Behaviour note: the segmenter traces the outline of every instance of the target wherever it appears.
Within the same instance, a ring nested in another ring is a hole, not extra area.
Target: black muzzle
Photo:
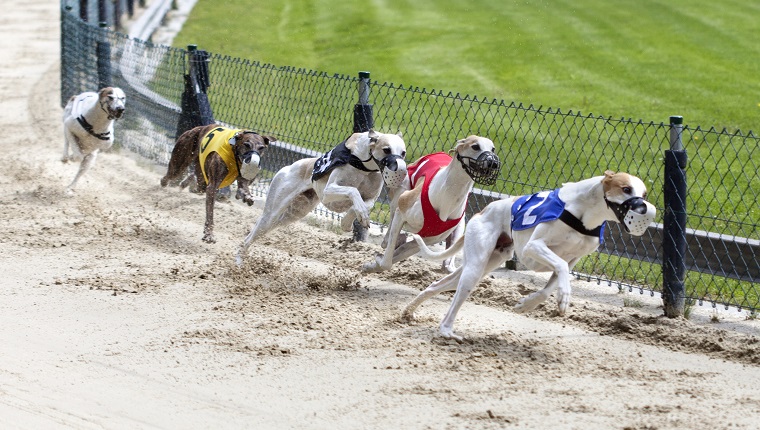
[[[494,185],[500,173],[501,164],[497,155],[493,152],[482,152],[477,159],[470,157],[465,157],[457,153],[457,158],[462,165],[465,171],[475,183],[482,185]]]

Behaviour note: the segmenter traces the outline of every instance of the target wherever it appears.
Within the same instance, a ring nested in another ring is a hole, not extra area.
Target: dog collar
[[[80,115],[77,119],[78,122],[83,128],[87,133],[101,140],[110,140],[110,130],[103,133],[95,133],[92,125],[87,122],[83,115]]]
[[[601,238],[602,231],[605,224],[604,222],[599,226],[591,230],[587,229],[580,220],[571,213],[565,209],[562,210],[564,211],[560,214],[559,219],[572,228],[578,232],[585,235]]]
[[[349,157],[348,163],[352,166],[360,170],[368,172],[375,172],[380,170],[378,169],[369,169],[363,164],[373,160],[377,166],[377,161],[373,158],[372,154],[367,160],[362,160],[358,157],[352,154]]]

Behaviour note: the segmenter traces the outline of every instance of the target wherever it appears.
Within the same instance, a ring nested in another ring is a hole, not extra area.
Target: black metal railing
[[[664,225],[676,224],[685,246],[676,246],[684,272],[676,281],[684,290],[675,293],[679,298],[756,310],[760,307],[757,285],[760,280],[760,174],[760,139],[752,133],[730,132],[678,124],[678,134],[688,161],[681,169],[687,184],[684,207],[675,223],[663,222],[672,209],[663,192],[670,186],[666,166],[672,142],[673,123],[607,117],[404,86],[370,80],[366,71],[355,77],[261,63],[204,52],[205,79],[202,90],[215,121],[277,136],[281,141],[268,152],[258,192],[266,193],[267,182],[279,168],[301,158],[325,152],[353,132],[358,114],[382,132],[402,132],[408,147],[408,161],[430,152],[450,149],[456,140],[471,134],[485,135],[496,143],[503,167],[500,181],[487,189],[476,189],[471,196],[468,216],[480,210],[493,199],[558,187],[562,183],[600,175],[606,170],[624,171],[642,178],[650,190],[649,200],[658,207],[658,219],[643,237],[631,237],[613,225],[607,229],[605,242],[598,252],[582,260],[576,268],[577,276],[644,291],[663,293],[663,261],[670,261],[663,253],[663,240],[674,233],[663,231]],[[192,51],[156,45],[81,20],[76,8],[64,8],[62,15],[61,60],[62,104],[72,95],[106,83],[122,87],[128,94],[131,114],[118,124],[119,144],[165,166],[180,125],[191,68]],[[380,225],[387,220],[387,208],[379,204],[372,215]]]

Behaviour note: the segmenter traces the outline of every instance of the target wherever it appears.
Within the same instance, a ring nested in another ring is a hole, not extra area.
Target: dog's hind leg
[[[309,183],[306,190],[287,185],[287,176],[277,174],[273,180],[266,198],[262,215],[241,244],[236,255],[236,264],[241,267],[247,254],[251,243],[275,228],[300,220],[315,208],[319,203],[319,198]],[[296,184],[302,186],[304,184]]]
[[[438,294],[442,292],[455,290],[462,272],[461,267],[461,268],[433,283],[415,297],[416,298],[405,307],[402,313],[401,319],[405,321],[414,321],[414,312],[422,303]]]
[[[458,311],[483,277],[498,267],[511,257],[512,253],[511,249],[501,251],[497,249],[488,256],[488,260],[485,265],[477,264],[467,264],[466,261],[454,273],[461,273],[454,297],[450,307],[439,325],[439,331],[444,338],[453,339],[461,343],[464,339],[453,332],[453,325]]]
[[[97,155],[99,151],[97,149],[91,153],[85,156],[82,160],[77,173],[75,177],[71,183],[67,186],[66,191],[67,194],[71,194],[76,185],[78,181],[92,166],[95,162]]]
[[[68,129],[64,129],[64,144],[63,153],[61,161],[65,163],[69,162],[71,158],[69,155],[70,149],[76,142],[76,138]]]

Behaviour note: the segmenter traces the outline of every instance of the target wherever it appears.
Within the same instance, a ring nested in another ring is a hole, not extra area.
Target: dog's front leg
[[[214,206],[218,189],[210,184],[206,189],[206,202],[205,200],[206,218],[204,228],[204,234],[202,240],[207,243],[215,243],[216,241],[213,231],[214,227]]]
[[[204,227],[204,235],[202,240],[207,243],[215,243],[214,228],[214,206],[218,191],[222,183],[228,172],[226,165],[220,156],[216,153],[212,153],[206,158],[205,169],[208,179],[205,190],[206,198],[205,207],[206,205],[206,219]]]
[[[569,266],[567,262],[562,259],[552,251],[546,245],[542,240],[534,240],[525,245],[523,252],[523,256],[551,269],[553,273],[549,280],[544,288],[524,298],[515,306],[515,310],[520,313],[528,312],[534,309],[548,298],[555,288],[557,289],[558,312],[560,316],[564,315],[569,307],[571,293],[570,286]]]
[[[456,242],[459,237],[461,237],[464,232],[465,228],[465,218],[463,217],[457,225],[452,231],[450,235],[446,239],[446,248],[449,248],[452,244]],[[450,274],[456,270],[455,257],[445,259],[442,263],[442,269]]]
[[[368,262],[363,265],[362,271],[368,273],[378,272],[390,269],[393,263],[393,258],[398,238],[405,220],[403,215],[399,209],[397,209],[389,227],[385,238],[387,243],[384,248],[384,252],[382,256],[377,256],[374,261]]]
[[[68,163],[71,159],[69,156],[70,148],[76,141],[76,137],[66,128],[64,132],[64,146],[62,160],[63,163]]]
[[[241,200],[249,206],[254,205],[254,199],[250,192],[250,185],[252,181],[241,177],[237,179],[237,185],[238,185],[235,198]]]
[[[322,203],[326,205],[335,202],[339,202],[348,199],[352,202],[352,208],[356,216],[356,220],[364,227],[369,228],[370,222],[368,203],[363,200],[361,195],[355,187],[338,185],[333,183],[328,183],[323,192]],[[374,203],[374,200],[370,200],[370,205]]]
[[[66,189],[66,194],[72,194],[75,187],[78,181],[94,164],[96,160],[99,150],[96,150],[91,153],[86,155],[82,160],[77,173],[72,181]]]

